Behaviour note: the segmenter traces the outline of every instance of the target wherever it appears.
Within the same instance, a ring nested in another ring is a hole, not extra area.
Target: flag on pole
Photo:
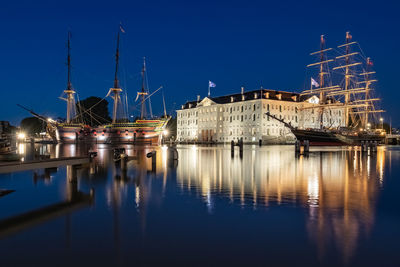
[[[319,87],[320,86],[318,82],[316,81],[311,77],[311,88],[312,86]]]
[[[209,80],[209,87],[216,87],[216,84]]]
[[[125,33],[125,31],[122,25],[122,23],[120,23],[120,31],[123,33]]]

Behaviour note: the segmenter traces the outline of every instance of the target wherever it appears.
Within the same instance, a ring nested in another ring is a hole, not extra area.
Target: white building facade
[[[289,143],[294,141],[295,139],[289,128],[277,120],[266,115],[267,112],[288,123],[295,127],[304,129],[311,128],[320,128],[321,123],[325,128],[336,128],[345,126],[345,111],[339,102],[327,109],[321,110],[318,97],[314,96],[306,98],[297,93],[261,89],[253,91],[218,97],[206,97],[201,100],[189,102],[183,105],[181,109],[177,111],[177,142],[211,142],[222,143],[234,141],[236,142],[242,138],[245,143],[257,143],[261,140],[262,144],[283,143]]]

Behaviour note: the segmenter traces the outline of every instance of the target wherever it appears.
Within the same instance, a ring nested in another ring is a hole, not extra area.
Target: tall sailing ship
[[[71,48],[70,41],[71,34],[68,31],[67,51],[68,49],[67,58],[68,73],[67,76],[67,88],[63,91],[63,95],[59,98],[67,102],[67,116],[65,122],[60,123],[53,121],[48,121],[48,124],[56,128],[55,134],[55,138],[58,142],[67,143],[73,143],[83,141],[88,141],[90,137],[91,128],[83,123],[79,121],[76,110],[75,91],[73,88],[71,81],[71,56],[70,52]]]
[[[164,116],[156,118],[152,116],[149,91],[147,87],[146,76],[146,64],[144,58],[142,72],[142,87],[140,92],[138,92],[137,99],[140,97],[141,112],[140,117],[133,122],[129,121],[127,112],[124,113],[123,103],[121,95],[122,91],[120,86],[118,77],[119,65],[119,54],[120,32],[119,30],[117,37],[116,57],[116,63],[113,88],[110,88],[109,94],[112,94],[113,102],[112,122],[109,124],[101,125],[93,130],[91,136],[99,143],[122,143],[145,144],[152,144],[150,145],[160,144],[167,124],[170,119],[170,116],[167,117],[164,104]],[[146,103],[149,103],[150,109],[150,118],[147,117],[146,107]],[[127,100],[125,104],[127,106]]]
[[[323,34],[321,37],[320,46],[320,50],[310,54],[319,56],[319,61],[308,65],[307,67],[312,67],[316,66],[319,68],[318,79],[319,83],[312,79],[310,90],[305,90],[300,94],[304,97],[319,96],[319,102],[317,107],[319,114],[320,127],[317,129],[304,129],[296,128],[272,115],[268,114],[286,125],[300,142],[307,140],[313,145],[355,145],[359,144],[363,141],[375,141],[380,142],[385,138],[385,133],[383,129],[372,129],[373,122],[378,121],[374,115],[384,112],[383,110],[375,109],[375,103],[381,99],[372,97],[372,89],[371,84],[377,81],[371,77],[375,72],[371,70],[372,64],[371,58],[365,58],[365,63],[355,60],[357,56],[363,55],[352,47],[358,46],[358,42],[352,41],[352,36],[347,31],[345,44],[339,45],[338,47],[340,55],[331,60],[327,55],[334,49],[325,47],[325,40]],[[324,125],[323,118],[323,114],[331,108],[337,108],[340,107],[344,109],[344,118],[343,127],[337,128],[331,128]],[[334,71],[342,71],[341,75],[344,75],[344,82],[340,85],[332,85],[331,74],[329,63],[335,62],[339,65],[331,69]],[[315,106],[306,108],[315,109]],[[316,88],[312,88],[314,84]]]

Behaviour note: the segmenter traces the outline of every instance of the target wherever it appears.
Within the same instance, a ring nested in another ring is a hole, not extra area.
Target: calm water
[[[62,207],[25,221],[18,227],[0,227],[0,266],[146,266],[153,265],[210,266],[233,265],[275,266],[294,265],[400,266],[399,248],[400,230],[400,147],[380,147],[377,153],[367,155],[345,148],[316,148],[306,157],[295,157],[293,146],[245,147],[242,159],[237,150],[232,158],[229,147],[200,147],[188,145],[178,147],[179,162],[169,161],[167,148],[157,148],[157,162],[155,167],[145,154],[155,148],[125,146],[128,154],[137,158],[129,162],[125,173],[113,161],[113,149],[106,144],[93,147],[99,154],[94,161],[74,171],[70,165],[49,171],[39,170],[0,175],[0,189],[13,189],[17,191],[0,198],[0,220],[60,203],[67,203]],[[57,146],[47,145],[39,146],[21,145],[19,149],[27,161],[37,154],[49,154],[53,157],[81,155],[87,148],[72,145]],[[82,201],[82,196],[87,197],[94,188],[93,202]]]

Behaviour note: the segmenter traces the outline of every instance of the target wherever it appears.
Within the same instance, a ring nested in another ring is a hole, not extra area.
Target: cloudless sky
[[[377,95],[383,99],[383,108],[387,111],[384,116],[387,122],[392,119],[394,126],[400,126],[399,86],[400,6],[398,1],[240,1],[152,1],[19,1],[0,1],[0,87],[1,93],[0,120],[8,120],[18,125],[22,118],[29,116],[27,112],[17,107],[17,103],[27,106],[44,115],[54,117],[65,117],[66,103],[58,98],[66,86],[66,39],[68,30],[72,30],[72,43],[73,85],[81,99],[91,96],[104,97],[113,83],[116,36],[121,20],[126,32],[121,39],[121,67],[120,78],[123,89],[128,92],[131,114],[137,115],[139,111],[134,109],[136,93],[140,88],[140,73],[143,55],[147,58],[149,83],[151,92],[163,85],[168,113],[178,108],[187,100],[195,100],[197,95],[206,96],[208,80],[212,80],[218,86],[211,91],[214,96],[239,92],[242,85],[248,90],[263,88],[299,92],[309,86],[310,72],[305,66],[315,60],[308,54],[319,49],[320,34],[325,34],[328,47],[335,47],[344,42],[345,32],[350,31],[354,40],[359,42],[365,54],[373,59],[377,80]],[[162,114],[162,93],[152,97],[154,114]]]

